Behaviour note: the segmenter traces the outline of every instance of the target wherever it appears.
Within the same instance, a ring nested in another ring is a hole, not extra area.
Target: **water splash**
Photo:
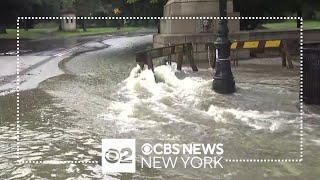
[[[143,70],[138,66],[134,67],[131,72],[129,77],[120,84],[120,90],[117,92],[118,100],[113,102],[109,107],[106,116],[109,120],[116,119],[118,125],[129,126],[133,128],[139,126],[143,127],[176,122],[197,126],[202,124],[201,118],[210,119],[217,123],[234,124],[242,123],[244,125],[257,130],[265,129],[271,132],[278,131],[282,131],[282,124],[292,124],[297,122],[297,113],[292,113],[276,111],[269,111],[263,112],[255,110],[245,110],[238,108],[227,107],[218,105],[217,102],[221,103],[221,95],[212,92],[210,88],[211,82],[203,78],[199,77],[196,73],[192,74],[188,73],[188,68],[185,68],[183,73],[189,75],[182,78],[178,78],[177,73],[182,73],[175,70],[176,63],[171,66],[165,65],[156,67],[153,72],[147,69]],[[193,121],[188,118],[189,113],[198,114],[200,118]],[[212,100],[209,101],[208,108],[203,108],[209,96]],[[124,128],[127,130],[133,130],[129,128]]]

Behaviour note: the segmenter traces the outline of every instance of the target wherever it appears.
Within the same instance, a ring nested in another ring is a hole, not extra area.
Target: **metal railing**
[[[193,50],[192,43],[183,43],[185,44],[172,45],[164,47],[156,48],[136,53],[136,61],[140,66],[143,70],[145,64],[147,65],[149,69],[153,71],[154,69],[153,59],[156,58],[169,56],[177,54],[178,55],[177,64],[177,70],[181,70],[183,58],[183,56],[185,56],[189,62],[191,67],[194,71],[198,71],[198,69],[194,61],[193,54]]]

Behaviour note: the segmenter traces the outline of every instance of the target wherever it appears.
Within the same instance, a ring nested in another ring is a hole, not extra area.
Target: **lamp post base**
[[[230,94],[235,92],[235,83],[233,79],[234,78],[223,79],[215,78],[213,82],[212,89],[216,92],[222,94]]]
[[[218,61],[217,64],[217,71],[214,77],[212,88],[215,92],[223,94],[227,94],[234,93],[235,91],[235,83],[232,72],[231,71],[230,65],[230,61]]]

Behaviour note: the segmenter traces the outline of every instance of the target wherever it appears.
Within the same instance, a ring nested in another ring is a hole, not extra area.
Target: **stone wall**
[[[178,44],[188,42],[193,42],[194,54],[196,60],[207,60],[207,53],[202,51],[205,51],[205,42],[214,42],[216,39],[216,35],[218,31],[218,20],[214,19],[206,18],[201,19],[198,17],[219,17],[219,0],[170,0],[164,7],[164,17],[197,17],[199,18],[185,19],[164,19],[160,20],[160,34],[154,36],[154,47],[161,47],[166,46],[170,44]],[[228,24],[229,29],[230,33],[240,32],[240,20],[230,20]],[[228,16],[236,17],[240,16],[240,12],[233,12],[233,0],[227,0],[227,12]]]
[[[219,0],[170,0],[164,7],[164,17],[219,17]],[[214,20],[206,19],[208,20],[197,19],[173,20],[166,19],[160,20],[160,34],[185,34],[208,33],[216,33],[218,29],[218,20]],[[240,30],[240,25],[239,20],[233,20],[229,22],[229,28],[230,32],[236,32]],[[232,16],[236,17],[241,15],[237,12],[233,12],[233,0],[228,0],[227,6],[227,10],[228,16]]]

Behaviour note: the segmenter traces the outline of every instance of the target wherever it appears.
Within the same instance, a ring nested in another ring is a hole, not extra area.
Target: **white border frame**
[[[21,161],[20,158],[20,122],[21,122],[20,115],[20,74],[19,76],[20,68],[19,45],[20,42],[19,35],[20,20],[43,19],[41,20],[68,19],[106,19],[113,20],[117,19],[140,20],[150,20],[170,19],[175,20],[186,19],[224,19],[233,20],[242,19],[249,20],[253,19],[268,20],[294,20],[301,19],[300,36],[300,91],[299,95],[300,109],[300,156],[295,159],[225,159],[225,162],[303,162],[303,143],[304,141],[303,136],[304,132],[303,119],[304,112],[303,111],[303,18],[301,17],[51,17],[47,17],[17,17],[17,61],[16,72],[17,76],[16,83],[16,101],[17,105],[16,120],[16,127],[17,155],[17,159],[18,163],[23,164],[23,163],[28,164],[84,164],[82,163],[91,164],[97,164],[98,161],[45,161],[38,160],[30,161]]]

